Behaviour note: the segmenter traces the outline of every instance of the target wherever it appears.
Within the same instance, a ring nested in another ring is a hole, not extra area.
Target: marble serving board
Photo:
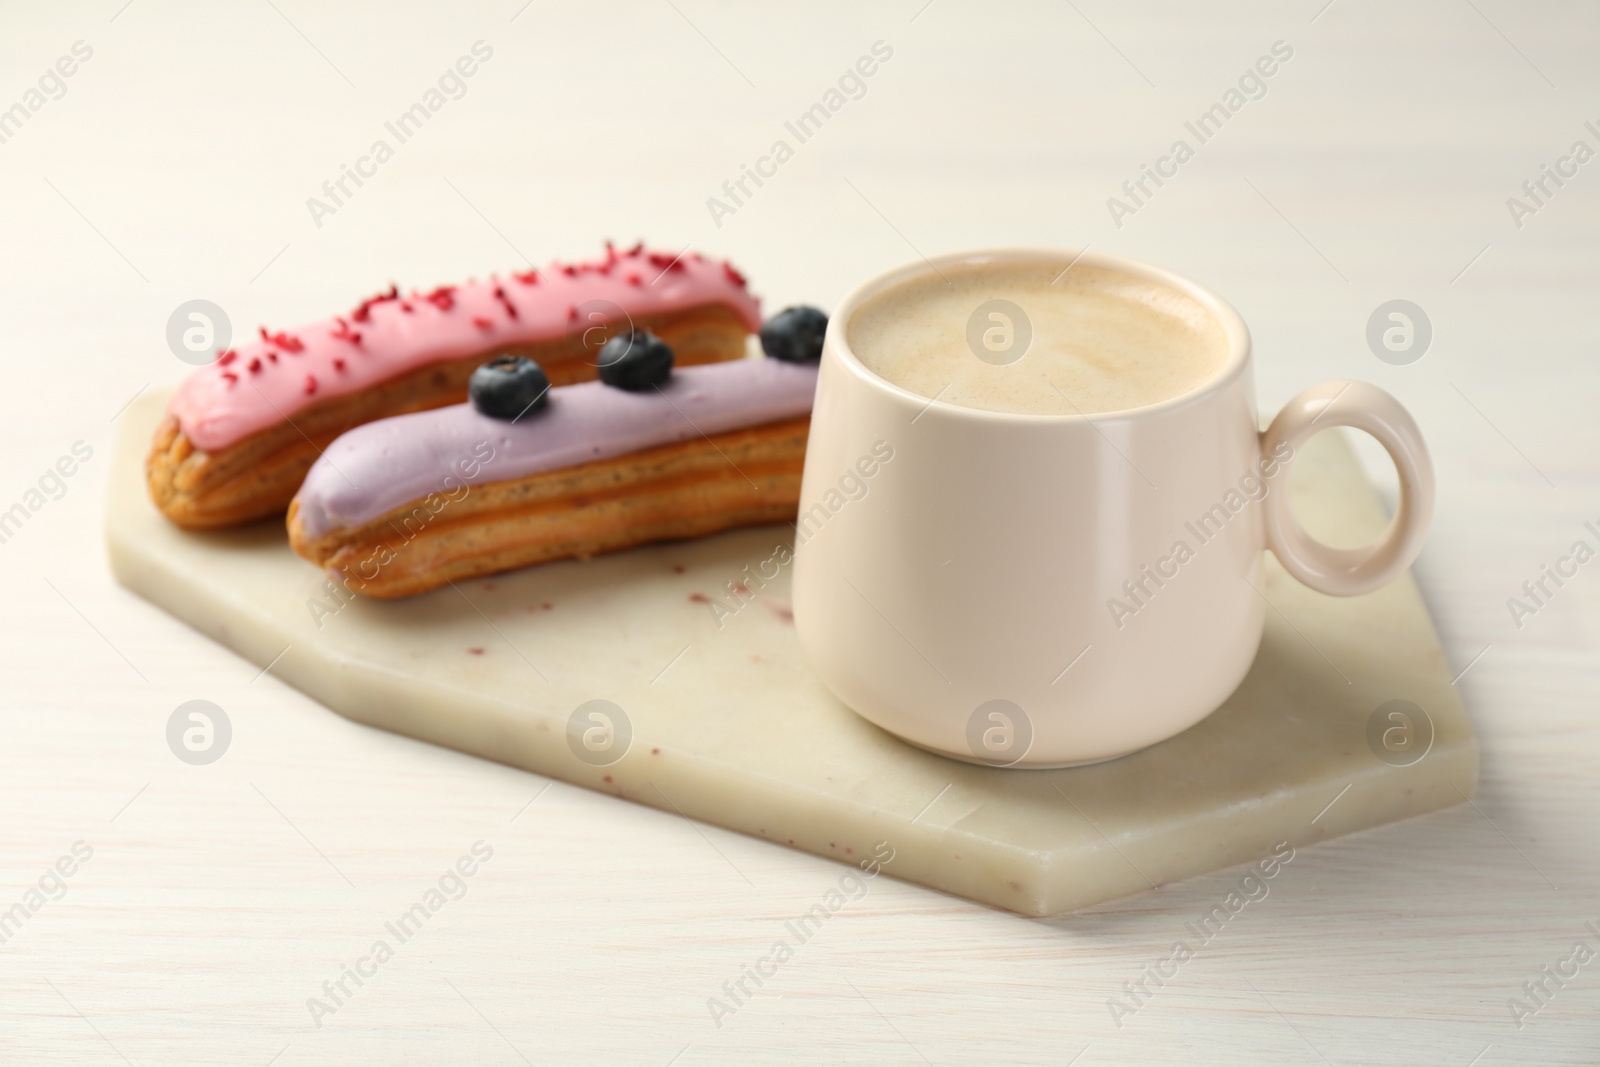
[[[790,542],[790,527],[762,527],[578,562],[555,563],[394,602],[339,599],[316,568],[290,553],[280,522],[209,534],[184,533],[166,522],[145,496],[141,462],[166,398],[147,395],[122,416],[108,503],[107,538],[114,573],[125,586],[351,719],[848,863],[893,854],[883,870],[892,876],[1029,915],[1052,915],[1267,855],[1279,841],[1299,846],[1460,803],[1474,792],[1479,748],[1429,615],[1410,576],[1366,597],[1337,599],[1306,590],[1268,558],[1264,593],[1273,605],[1253,670],[1219,711],[1175,739],[1111,763],[1049,772],[993,769],[953,761],[904,744],[849,712],[809,673],[790,620],[787,571],[738,607],[727,587]],[[1325,432],[1301,450],[1293,486],[1295,507],[1314,531],[1342,545],[1371,538],[1387,520],[1343,437]]]

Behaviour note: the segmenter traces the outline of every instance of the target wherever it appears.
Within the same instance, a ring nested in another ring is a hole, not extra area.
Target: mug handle
[[[1310,537],[1294,512],[1286,491],[1266,496],[1264,518],[1267,545],[1289,573],[1305,585],[1329,595],[1352,596],[1370,592],[1390,582],[1417,558],[1426,535],[1434,507],[1435,481],[1430,455],[1415,421],[1395,397],[1372,384],[1353,380],[1333,380],[1308,388],[1285,405],[1259,439],[1264,458],[1286,443],[1292,451],[1280,470],[1286,476],[1297,450],[1315,433],[1334,426],[1349,426],[1369,433],[1385,448],[1397,468],[1400,486],[1399,503],[1389,527],[1378,540],[1357,549],[1336,549]]]

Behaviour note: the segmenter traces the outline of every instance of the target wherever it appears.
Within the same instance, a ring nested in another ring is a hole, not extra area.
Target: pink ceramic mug
[[[1290,400],[1264,433],[1258,429],[1248,329],[1230,304],[1192,281],[1152,266],[1108,256],[1049,250],[1002,250],[954,255],[893,270],[858,287],[836,311],[827,330],[802,486],[793,590],[795,625],[814,671],[844,703],[877,725],[917,745],[966,761],[1002,766],[1059,767],[1111,759],[1174,736],[1215,710],[1243,679],[1254,657],[1264,626],[1263,549],[1271,549],[1289,573],[1314,589],[1340,596],[1364,594],[1396,578],[1419,553],[1431,518],[1434,484],[1429,454],[1413,419],[1393,397],[1369,383],[1330,380]],[[847,333],[852,314],[876,292],[940,267],[1018,261],[1102,265],[1177,290],[1199,303],[1223,330],[1230,351],[1216,372],[1196,388],[1148,407],[1086,416],[1008,414],[930,400],[873,374],[851,351]],[[1315,432],[1335,426],[1361,428],[1385,446],[1400,474],[1399,508],[1385,535],[1362,549],[1335,549],[1311,539],[1291,509],[1284,483],[1296,450]]]

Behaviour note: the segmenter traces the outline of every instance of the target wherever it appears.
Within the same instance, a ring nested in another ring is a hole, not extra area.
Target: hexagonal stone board
[[[323,574],[291,553],[279,522],[212,534],[185,533],[165,522],[144,494],[142,459],[165,398],[150,395],[123,415],[108,506],[107,534],[113,569],[123,584],[348,718],[842,861],[856,863],[887,841],[892,876],[1034,916],[1066,911],[1266,855],[1282,840],[1297,846],[1463,802],[1475,788],[1479,749],[1429,616],[1410,576],[1366,598],[1332,599],[1299,586],[1268,557],[1266,595],[1273,605],[1254,669],[1222,709],[1175,739],[1118,761],[1063,771],[1010,771],[962,764],[910,747],[855,716],[809,674],[789,618],[786,570],[720,626],[709,602],[789,539],[788,527],[756,528],[579,562],[556,563],[395,602],[340,601],[326,589]],[[1344,439],[1325,432],[1302,450],[1293,485],[1295,507],[1313,529],[1344,545],[1373,537],[1387,520]],[[569,741],[569,717],[592,699],[621,707],[632,735],[616,762]],[[1392,701],[1410,701],[1430,719],[1399,720],[1378,709]]]

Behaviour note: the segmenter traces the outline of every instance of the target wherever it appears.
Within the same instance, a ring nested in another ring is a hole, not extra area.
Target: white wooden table
[[[1591,5],[1463,0],[1385,6],[1356,0],[1190,5],[824,4],[783,9],[662,0],[608,9],[537,2],[328,9],[299,0],[213,5],[106,1],[0,12],[0,108],[38,103],[0,145],[0,507],[40,505],[0,546],[4,687],[0,705],[0,1059],[7,1063],[1227,1063],[1585,1064],[1600,1061],[1600,959],[1562,981],[1518,1027],[1508,1002],[1583,941],[1600,953],[1599,563],[1587,564],[1518,627],[1506,602],[1599,523],[1600,161],[1581,166],[1516,225],[1506,202],[1581,139],[1600,150],[1600,12]],[[1028,920],[881,878],[718,1026],[707,1007],[839,878],[828,862],[350,724],[113,585],[101,549],[101,502],[113,419],[133,395],[186,371],[163,340],[168,315],[190,298],[216,301],[241,332],[318,317],[394,280],[421,286],[596,250],[606,236],[731,255],[774,308],[802,300],[830,307],[860,277],[920,254],[993,244],[1092,245],[1190,272],[1234,300],[1256,332],[1263,408],[1324,377],[1363,376],[1396,393],[1416,414],[1432,444],[1442,486],[1433,536],[1417,567],[1485,746],[1477,804],[1301,852],[1256,902],[1118,1027],[1107,1007],[1238,881],[1229,870],[1051,921]],[[1106,201],[1161,156],[1279,40],[1293,49],[1264,87],[1117,227]],[[494,854],[421,929],[314,1021],[309,1007],[477,841]],[[167,749],[167,717],[191,698],[225,707],[235,734],[220,762],[191,767]],[[1396,297],[1426,309],[1434,340],[1419,362],[1390,366],[1367,347],[1367,317]],[[384,130],[481,39],[493,52],[405,145]],[[881,40],[893,53],[804,145],[785,130]],[[305,203],[381,137],[394,154],[316,221]],[[784,137],[795,153],[717,220],[706,203]],[[94,453],[58,483],[45,474],[80,441]],[[82,40],[71,78],[38,80]]]

